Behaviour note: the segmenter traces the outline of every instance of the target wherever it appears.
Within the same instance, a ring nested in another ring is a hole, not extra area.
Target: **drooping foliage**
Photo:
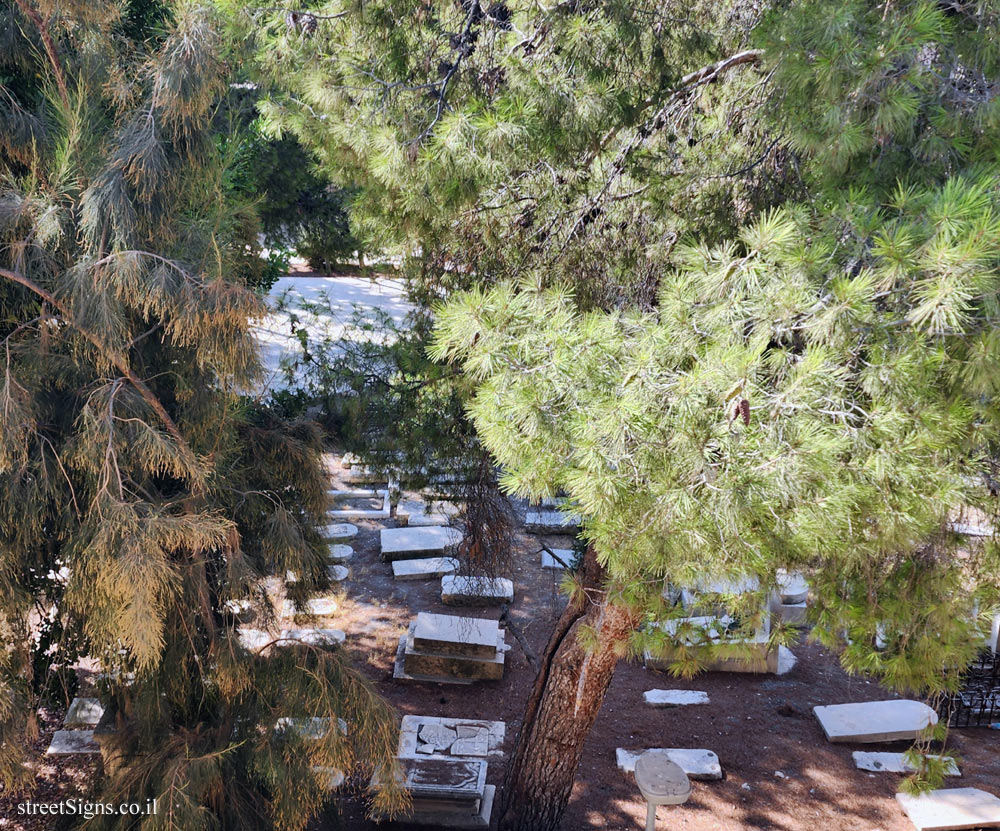
[[[1,4],[0,135],[0,540],[3,647],[0,776],[6,787],[24,783],[23,751],[38,697],[54,690],[48,670],[87,653],[101,663],[108,763],[93,792],[113,802],[159,800],[156,816],[95,818],[93,828],[300,828],[324,805],[331,771],[361,772],[390,763],[395,743],[393,714],[339,649],[294,644],[286,649],[248,649],[239,636],[237,615],[255,615],[261,629],[274,621],[264,577],[296,570],[295,602],[327,586],[324,545],[315,528],[327,508],[318,431],[308,422],[283,419],[247,395],[259,380],[258,349],[251,325],[264,309],[255,291],[257,217],[230,185],[223,101],[229,93],[224,44],[213,9],[195,3],[120,7],[119,3],[18,3]],[[313,736],[281,727],[296,717],[325,719]],[[391,788],[377,797],[390,808],[400,800]]]

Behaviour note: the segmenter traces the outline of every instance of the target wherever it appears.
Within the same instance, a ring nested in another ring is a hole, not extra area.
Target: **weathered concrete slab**
[[[821,706],[814,707],[814,712],[828,740],[832,742],[846,742],[869,743],[893,741],[914,740],[927,728],[937,723],[937,713],[923,702],[903,699]]]
[[[560,569],[560,570],[572,565],[574,557],[574,553],[572,549],[552,549],[552,552],[557,556],[553,557],[548,551],[541,551],[541,564],[543,568]]]
[[[696,705],[710,704],[709,695],[703,691],[699,691],[672,689],[653,689],[644,692],[643,697],[645,703],[650,706],[658,708],[667,708]]]
[[[918,831],[960,831],[964,829],[1000,828],[1000,798],[986,791],[975,788],[938,789],[921,795],[898,793],[896,799]]]
[[[793,626],[805,626],[808,622],[808,604],[804,602],[796,604],[781,604],[772,610],[784,623]]]
[[[460,605],[473,606],[500,605],[514,602],[514,586],[512,580],[505,578],[494,578],[482,576],[446,575],[441,578],[441,601],[446,605]]]
[[[54,733],[50,744],[46,751],[46,755],[96,754],[100,752],[100,748],[94,737],[94,730],[58,730]]]
[[[915,772],[916,768],[908,763],[904,753],[882,752],[854,751],[852,755],[857,769],[875,772],[887,772],[903,774],[909,774]],[[949,760],[945,775],[952,776],[961,776],[960,771],[953,760]],[[935,756],[931,758],[942,758]]]
[[[457,506],[451,503],[438,501],[426,502],[420,499],[401,500],[397,506],[396,517],[398,521],[410,527],[447,526],[460,512]]]
[[[436,654],[454,654],[489,658],[496,654],[498,643],[504,638],[496,620],[421,612],[417,614],[413,629],[413,638],[415,647],[420,650]]]
[[[568,514],[552,510],[554,511],[530,511],[526,513],[525,524],[526,531],[536,534],[566,534],[575,535],[579,532],[583,519],[577,514]]]
[[[104,710],[98,698],[76,697],[71,702],[64,719],[63,726],[69,728],[74,727],[95,727],[102,717]]]
[[[381,529],[381,550],[383,559],[393,561],[400,559],[414,559],[437,555],[442,556],[452,554],[462,539],[462,533],[456,528],[433,526],[429,527]]]
[[[353,557],[354,551],[351,546],[344,544],[333,544],[328,547],[328,560],[333,563],[345,563]]]
[[[457,570],[460,562],[455,558],[445,557],[435,557],[418,559],[396,560],[392,561],[393,575],[396,580],[412,580],[438,578]]]
[[[706,749],[662,748],[636,749],[616,748],[616,760],[618,768],[625,773],[633,773],[636,761],[642,753],[651,750],[664,753],[670,760],[682,768],[691,779],[700,780],[717,780],[722,778],[722,771],[720,762],[716,753]]]
[[[321,537],[330,542],[348,541],[357,535],[358,530],[355,525],[348,523],[332,523],[318,528]]]

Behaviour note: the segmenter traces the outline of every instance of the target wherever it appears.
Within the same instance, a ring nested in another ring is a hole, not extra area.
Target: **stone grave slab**
[[[722,778],[722,769],[717,754],[706,749],[667,748],[634,749],[616,748],[616,762],[619,769],[625,773],[634,773],[636,760],[647,750],[653,750],[665,754],[669,760],[678,765],[692,780],[718,780]]]
[[[459,509],[451,503],[447,502],[432,501],[428,503],[420,499],[408,499],[398,502],[396,516],[397,520],[409,527],[446,526],[450,524],[451,520],[458,515]]]
[[[805,626],[808,622],[808,604],[804,602],[797,604],[781,604],[771,610],[784,622],[791,626]]]
[[[709,649],[705,666],[705,670],[745,673],[778,673],[780,669],[780,650],[772,648],[769,640],[770,626],[769,620],[751,636],[739,636],[728,632],[732,620],[729,616],[701,615],[678,619],[671,619],[650,624],[680,642],[681,646],[713,647],[723,645],[731,648],[724,652],[720,650],[713,654]],[[666,643],[659,655],[647,650],[644,657],[647,668],[668,671],[677,654],[676,647]]]
[[[463,655],[473,657],[492,658],[497,651],[498,643],[504,638],[496,620],[419,612],[416,618],[413,633],[414,646],[418,649],[435,654]]]
[[[916,772],[916,768],[909,764],[904,753],[855,751],[852,755],[857,769],[874,772],[887,772],[905,774]],[[947,776],[961,776],[960,771],[954,761],[951,759],[946,771]]]
[[[644,692],[643,697],[645,703],[650,706],[658,708],[669,708],[694,705],[710,704],[709,695],[703,691],[699,691],[672,689],[653,689]]]
[[[388,489],[376,490],[362,490],[331,490],[327,492],[328,497],[336,503],[351,500],[382,500],[382,505],[378,508],[359,508],[355,507],[331,509],[326,514],[331,519],[386,519],[390,517],[391,511],[391,502]]]
[[[330,729],[331,719],[327,717],[280,717],[275,724],[275,731],[280,733],[287,731],[305,740],[318,740],[323,738]]]
[[[68,728],[75,727],[95,727],[103,715],[104,709],[98,698],[75,697],[70,704],[63,722],[63,726]]]
[[[46,755],[96,754],[100,752],[100,748],[95,738],[95,730],[58,730],[54,732],[51,742],[46,751]]]
[[[454,654],[432,654],[413,648],[413,629],[415,624],[411,624],[408,634],[401,637],[397,652],[393,676],[397,680],[433,682],[437,683],[468,684],[483,680],[496,681],[502,679],[505,661],[505,650],[497,649],[492,657],[471,657]]]
[[[555,557],[544,549],[541,553],[541,566],[545,568],[561,570],[572,565],[574,557],[574,552],[570,549],[560,549],[556,548],[551,551],[557,556]],[[556,557],[560,558],[557,561]]]
[[[337,542],[351,540],[357,535],[358,530],[355,525],[348,523],[332,523],[318,528],[321,537],[330,542]]]
[[[957,788],[936,790],[920,795],[897,793],[896,799],[918,831],[960,831],[964,829],[1000,828],[1000,798],[989,792],[976,788]]]
[[[407,715],[402,718],[397,756],[401,758],[411,758],[429,756],[485,758],[489,756],[502,756],[502,747],[505,734],[505,722],[498,721]],[[441,746],[443,742],[432,742],[424,732],[427,727],[439,727],[444,729],[437,736],[444,739],[451,738],[451,742]]]
[[[271,642],[275,638],[271,634],[263,630],[248,628],[239,628],[238,635],[241,645],[246,649],[253,651],[259,650]]]
[[[914,740],[928,727],[937,723],[937,713],[923,702],[903,699],[820,706],[813,707],[814,712],[829,742],[846,742],[867,743]]]
[[[469,606],[492,605],[500,605],[514,602],[514,588],[513,581],[507,578],[494,578],[482,576],[446,575],[441,578],[441,601],[446,605],[464,605]]]
[[[801,604],[806,602],[808,598],[809,586],[802,573],[779,571],[777,575],[778,590],[783,604]]]
[[[344,643],[346,635],[342,630],[329,628],[313,628],[309,629],[288,629],[281,633],[282,640],[275,646],[293,646],[296,640],[306,644],[316,646],[330,646]]]
[[[563,534],[576,535],[579,531],[583,519],[577,514],[568,514],[553,510],[548,511],[527,511],[525,521],[525,527],[528,532],[536,534]]]
[[[327,597],[318,597],[308,600],[304,606],[300,611],[296,610],[291,600],[285,600],[282,607],[281,617],[285,618],[292,617],[297,615],[312,616],[328,616],[336,613],[339,604],[335,598]]]
[[[327,566],[327,571],[329,579],[334,582],[341,582],[348,578],[350,572],[346,566],[339,564],[331,564]]]
[[[412,758],[399,760],[402,784],[410,793],[412,801],[412,812],[405,817],[405,821],[416,824],[464,828],[488,827],[492,798],[487,799],[486,761],[468,759]]]
[[[392,562],[393,575],[395,580],[412,580],[438,578],[457,570],[459,566],[458,559],[447,557],[435,557],[418,559],[396,560]]]
[[[328,560],[332,563],[344,563],[352,558],[354,553],[353,549],[350,545],[342,544],[332,544],[328,546]]]
[[[398,559],[417,559],[432,556],[444,556],[452,553],[461,541],[462,535],[458,529],[448,527],[431,526],[411,528],[381,529],[381,551],[383,560],[394,561]]]

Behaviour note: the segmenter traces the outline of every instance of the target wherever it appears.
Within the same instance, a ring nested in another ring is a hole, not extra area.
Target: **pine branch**
[[[16,0],[17,5],[22,12],[32,23],[38,31],[55,76],[60,95],[64,105],[69,105],[69,97],[63,68],[56,52],[55,45],[46,23],[38,12],[25,0]]]
[[[115,366],[127,379],[160,419],[167,431],[174,439],[192,467],[196,467],[196,456],[192,449],[162,403],[141,378],[128,366],[123,357],[110,351],[97,335],[88,331],[76,323],[70,310],[52,294],[27,277],[16,272],[0,268],[1,276],[28,289],[57,309],[66,321],[75,328],[96,347],[101,354],[107,355]]]

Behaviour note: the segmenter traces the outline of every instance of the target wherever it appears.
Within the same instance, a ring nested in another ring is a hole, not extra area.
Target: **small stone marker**
[[[348,578],[349,574],[349,570],[345,566],[338,564],[332,564],[327,566],[327,572],[330,580],[336,582],[340,582]]]
[[[779,570],[777,577],[778,588],[782,603],[787,605],[802,604],[807,602],[809,587],[807,582],[802,574],[795,572],[790,573]]]
[[[343,563],[352,558],[354,552],[351,546],[344,544],[333,544],[328,546],[328,560],[333,563]]]
[[[705,704],[710,703],[708,693],[701,691],[658,689],[645,691],[643,697],[646,704],[653,707],[664,708]]]
[[[690,797],[691,787],[688,778],[682,769],[665,755],[656,751],[647,751],[638,758],[635,767],[635,779],[641,793],[648,803],[646,831],[655,831],[656,817],[656,806],[661,805],[675,805],[684,803]]]
[[[446,575],[441,578],[441,601],[446,605],[500,605],[514,602],[514,586],[512,580],[505,578],[493,578],[482,576]]]
[[[958,788],[954,789],[941,789],[918,795],[896,793],[896,799],[918,831],[959,831],[963,829],[1000,828],[1000,798],[988,792],[975,788]]]
[[[77,697],[72,700],[65,716],[63,726],[68,728],[73,727],[96,727],[104,711],[103,707],[98,698],[85,698]]]
[[[327,540],[332,542],[349,540],[357,535],[358,530],[355,525],[348,523],[333,523],[319,528],[320,536]]]
[[[457,570],[459,566],[458,560],[450,557],[428,558],[404,560],[394,560],[392,564],[394,580],[412,580],[438,578]]]
[[[936,712],[923,702],[904,700],[877,701],[813,707],[814,711],[829,742],[847,742],[870,743],[917,739],[925,729],[936,724],[938,719]]]
[[[572,549],[552,549],[552,554],[544,550],[541,553],[541,564],[543,568],[556,569],[564,569],[572,565],[574,557],[574,553]]]
[[[382,559],[392,561],[403,559],[416,559],[434,555],[443,556],[452,552],[462,540],[462,533],[455,528],[436,526],[409,528],[381,529],[381,543]]]
[[[95,730],[58,730],[54,732],[50,745],[46,751],[46,755],[94,754],[100,752],[100,748],[95,738]]]
[[[352,508],[332,509],[327,512],[327,516],[333,519],[386,519],[390,517],[391,511],[391,503],[388,490],[328,490],[328,497],[335,502],[346,500],[366,499],[373,500],[382,499],[382,506],[376,509],[362,508]]]
[[[906,774],[913,773],[917,769],[906,761],[906,757],[904,753],[855,751],[852,755],[857,769],[875,772],[886,772]],[[949,760],[945,775],[952,776],[960,776],[961,774],[954,760]],[[930,757],[940,759],[940,756]]]
[[[625,774],[634,772],[636,762],[641,755],[648,752],[655,752],[663,754],[671,761],[680,766],[689,778],[695,780],[718,780],[722,778],[721,764],[716,753],[706,749],[670,748],[630,749],[616,748],[616,765]]]

